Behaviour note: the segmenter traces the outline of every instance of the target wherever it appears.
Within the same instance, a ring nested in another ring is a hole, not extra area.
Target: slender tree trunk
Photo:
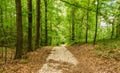
[[[86,30],[86,44],[88,41],[88,26],[89,22],[88,24],[89,20],[89,8],[90,0],[88,0],[88,6],[87,13],[87,17]]]
[[[76,8],[72,7],[72,29],[71,40],[74,41],[75,39],[75,9]]]
[[[48,25],[47,20],[48,22],[47,17],[47,0],[44,0],[45,8],[45,44],[47,47],[48,43]]]
[[[33,51],[32,46],[32,0],[28,0],[27,3],[28,1],[28,12],[29,10],[28,15],[28,51]]]
[[[120,25],[119,23],[116,27],[116,38],[120,37]]]
[[[98,9],[99,5],[99,0],[97,0],[97,4],[96,15],[96,24],[95,29],[94,42],[93,43],[95,46],[96,42],[97,35],[98,25],[98,13],[99,9],[98,11],[99,7]]]
[[[36,3],[36,38],[35,45],[35,49],[39,48],[40,44],[40,31],[41,19],[41,11],[40,10],[41,0],[37,0]]]
[[[44,42],[43,38],[45,38],[41,36],[40,39],[40,43],[42,44],[39,45],[44,46],[44,45],[43,41]],[[41,22],[40,31],[41,35],[44,33],[43,30],[42,24]]]
[[[116,38],[120,37],[120,17],[118,15],[117,20],[116,32]],[[118,12],[120,12],[120,7],[119,5]]]
[[[52,35],[52,23],[50,23],[50,31]],[[52,36],[50,36],[50,45],[52,45]]]
[[[5,32],[5,28],[4,28],[4,21],[2,20],[3,23],[2,24],[2,27],[3,27],[2,29],[3,29],[3,36],[4,36],[4,45],[3,45],[5,50],[4,51],[5,51],[4,57],[5,57],[5,64],[7,60],[7,45],[8,45],[8,42],[6,37],[7,37],[7,32]],[[4,2],[5,7],[4,10],[5,10],[4,14],[2,13],[4,16],[3,17],[5,17],[5,19],[9,17],[7,16],[7,12],[6,12],[7,11],[7,7],[6,6],[7,6],[6,1]],[[9,27],[6,27],[6,29]],[[4,18],[3,18],[4,19]]]
[[[2,32],[4,31],[3,24],[3,11],[0,5],[0,18],[1,28],[3,29]],[[2,57],[3,59],[4,50],[2,47]],[[4,41],[3,39],[2,45],[4,45]]]
[[[115,19],[113,19],[112,26],[111,38],[112,39],[114,35],[114,23]]]
[[[16,8],[16,19],[17,33],[17,37],[16,50],[15,59],[18,59],[22,57],[23,53],[23,36],[22,23],[22,10],[21,6],[22,8],[21,4],[21,0],[15,0]]]
[[[3,44],[3,48],[2,48],[2,57],[6,57],[4,59],[6,64],[7,59],[7,44],[8,42],[6,37],[7,36],[5,32],[4,26],[3,26],[4,24],[3,24],[3,11],[2,8],[0,8],[1,11],[0,15],[1,14],[1,17],[0,18],[1,18],[1,21],[0,22],[1,22],[1,28],[2,28],[3,36],[4,36],[4,39],[2,43]],[[5,51],[5,54],[4,54],[4,51]],[[3,56],[3,54],[5,55]],[[6,49],[4,50],[4,49]]]

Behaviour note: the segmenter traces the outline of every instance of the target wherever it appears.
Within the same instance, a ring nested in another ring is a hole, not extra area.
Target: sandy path
[[[64,47],[62,46],[60,47],[54,47],[51,52],[51,53],[46,60],[46,62],[43,66],[38,72],[39,73],[63,73],[63,70],[59,68],[61,66],[61,62],[64,63],[64,62],[72,65],[75,66],[79,63],[78,62],[77,60],[71,52]],[[57,63],[51,62],[53,63],[49,62],[50,60],[57,61]]]

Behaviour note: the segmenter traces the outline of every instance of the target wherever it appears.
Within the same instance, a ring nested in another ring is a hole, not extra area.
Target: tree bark
[[[114,29],[115,31],[114,27],[114,23],[115,19],[113,19],[112,26],[111,38],[111,40],[114,36]]]
[[[40,44],[40,32],[41,20],[41,11],[40,10],[41,0],[37,0],[36,3],[36,38],[35,45],[35,49],[39,48]]]
[[[116,38],[119,38],[120,36],[120,16],[118,14],[117,18],[117,22],[116,31]],[[119,5],[118,12],[119,14],[120,11],[120,7]]]
[[[45,8],[45,44],[47,47],[48,43],[48,24],[47,21],[48,23],[47,16],[47,0],[44,0]]]
[[[119,23],[116,27],[116,38],[119,38],[120,36],[120,25]]]
[[[74,41],[75,39],[75,9],[76,8],[72,7],[72,29],[71,40]]]
[[[3,22],[3,10],[1,6],[0,7],[0,19],[1,27],[0,28],[3,28],[1,29],[4,34]],[[1,46],[5,47],[4,46],[4,42],[6,41],[2,40],[2,42]],[[4,51],[2,47],[2,59],[3,57]]]
[[[28,4],[28,52],[33,51],[32,46],[32,0],[27,0]]]
[[[21,6],[22,8],[21,4],[21,0],[15,0],[16,8],[16,19],[17,33],[17,37],[16,50],[15,59],[18,59],[22,57],[23,53],[23,36],[22,23],[22,10]]]
[[[88,41],[88,26],[89,22],[88,24],[89,20],[89,8],[90,0],[88,0],[88,6],[87,13],[87,17],[86,30],[86,44]]]
[[[95,30],[94,41],[93,43],[95,46],[96,42],[97,35],[98,25],[98,13],[99,9],[98,11],[99,7],[99,0],[97,0],[97,4],[96,13],[96,23]]]

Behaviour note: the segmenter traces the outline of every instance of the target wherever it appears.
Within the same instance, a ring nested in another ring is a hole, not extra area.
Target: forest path
[[[54,48],[51,46],[46,46],[36,50],[36,51],[28,53],[26,56],[30,57],[27,59],[23,59],[10,61],[5,64],[4,63],[0,63],[0,73],[120,73],[120,61],[115,61],[117,60],[111,59],[101,58],[96,55],[96,53],[95,46],[90,44],[85,44],[81,45],[77,44],[76,45],[68,46],[66,46],[66,48],[62,46],[60,47],[54,47]]]
[[[46,60],[46,62],[43,66],[38,72],[39,73],[63,73],[64,70],[66,70],[66,71],[76,66],[78,63],[77,59],[76,59],[72,53],[63,46],[59,46],[61,47],[54,47],[51,52],[48,56]]]

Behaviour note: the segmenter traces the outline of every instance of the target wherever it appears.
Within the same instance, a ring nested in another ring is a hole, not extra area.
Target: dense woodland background
[[[5,57],[5,61],[7,59],[6,56],[9,50],[12,50],[8,48],[16,49],[15,59],[23,57],[21,56],[26,53],[34,50],[40,47],[45,46],[57,46],[62,44],[69,45],[77,43],[91,43],[96,44],[96,41],[108,39],[112,39],[119,38],[120,36],[120,0],[0,0],[0,46],[1,46],[0,50],[2,53],[2,57]],[[10,51],[14,51],[15,53],[15,50]]]

